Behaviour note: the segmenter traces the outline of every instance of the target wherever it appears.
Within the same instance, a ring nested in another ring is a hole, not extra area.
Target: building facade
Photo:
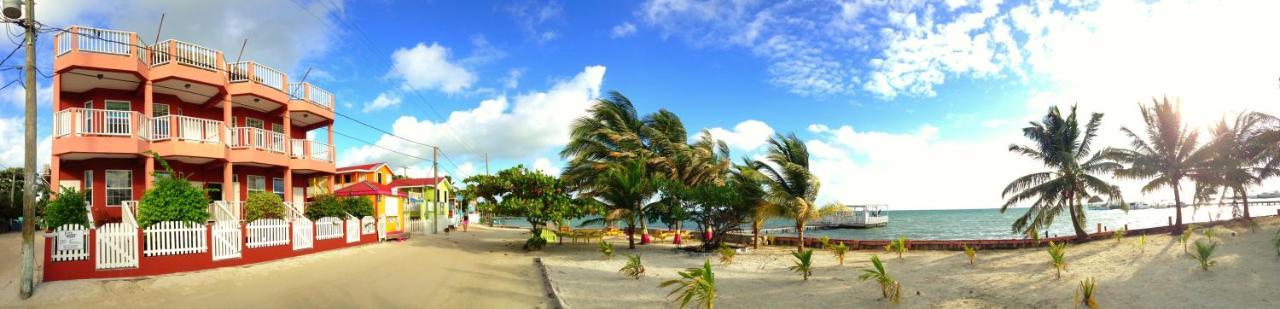
[[[137,33],[74,26],[54,37],[53,132],[50,184],[84,191],[97,222],[119,221],[122,202],[140,199],[155,177],[168,177],[164,162],[176,173],[208,191],[211,201],[244,201],[250,192],[272,192],[280,195],[285,202],[303,202],[317,191],[331,192],[335,170],[333,139],[334,95],[306,82],[292,82],[286,74],[265,64],[248,61],[228,63],[221,51],[172,39],[145,47]]]

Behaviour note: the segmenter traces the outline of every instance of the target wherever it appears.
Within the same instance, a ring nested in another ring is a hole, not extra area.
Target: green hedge
[[[349,214],[357,218],[361,218],[365,216],[374,216],[374,208],[372,202],[369,198],[361,197],[348,197],[343,199],[344,210]]]
[[[204,190],[194,186],[184,178],[172,177],[156,177],[152,189],[145,192],[139,206],[137,219],[140,226],[144,228],[156,222],[169,221],[175,221],[201,223],[205,222],[209,216],[208,209],[210,202]]]
[[[268,218],[280,219],[284,218],[286,210],[280,197],[274,193],[260,192],[255,192],[250,194],[244,205],[245,213],[244,215],[247,222],[251,222],[259,219]]]
[[[341,200],[337,196],[325,194],[327,195],[319,195],[314,197],[311,204],[306,207],[304,214],[309,220],[317,220],[324,217],[330,217],[345,218],[345,214],[344,207]]]
[[[89,228],[91,223],[87,220],[87,213],[84,193],[73,188],[63,188],[61,193],[51,200],[44,214],[44,221],[47,228],[54,229],[67,224],[79,224]]]

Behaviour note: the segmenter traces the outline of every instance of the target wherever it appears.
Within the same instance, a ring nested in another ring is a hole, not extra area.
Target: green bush
[[[208,209],[210,202],[204,189],[195,187],[183,177],[170,176],[172,177],[155,177],[153,188],[145,192],[139,206],[137,219],[140,226],[144,228],[158,222],[167,221],[196,222],[195,223],[205,222],[209,216]]]
[[[330,217],[345,218],[345,212],[342,203],[339,198],[333,195],[324,194],[314,197],[311,204],[307,206],[304,212],[304,216],[311,220],[317,220],[326,217]]]
[[[250,194],[244,205],[244,216],[246,221],[251,222],[259,219],[268,218],[280,219],[284,218],[286,210],[280,197],[274,193],[260,192],[255,192]]]
[[[63,188],[61,193],[55,198],[51,200],[45,212],[44,219],[47,228],[54,229],[67,224],[79,224],[89,228],[89,223],[87,219],[85,198],[83,193],[73,188]]]
[[[343,208],[346,213],[357,218],[361,218],[365,216],[374,216],[374,208],[371,200],[364,197],[348,197],[342,199]]]

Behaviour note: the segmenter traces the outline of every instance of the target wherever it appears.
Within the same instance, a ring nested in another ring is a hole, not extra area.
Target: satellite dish
[[[22,9],[21,11],[22,4],[21,0],[3,0],[3,8],[2,13],[4,17],[11,19],[17,19],[22,17]]]

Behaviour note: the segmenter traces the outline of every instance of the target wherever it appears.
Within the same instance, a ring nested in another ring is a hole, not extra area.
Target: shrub
[[[1051,263],[1056,270],[1056,277],[1060,279],[1062,270],[1067,268],[1067,264],[1065,261],[1065,254],[1067,246],[1067,243],[1060,243],[1056,244],[1051,241],[1049,242],[1048,253],[1051,258]]]
[[[794,266],[788,268],[794,272],[800,273],[805,281],[812,275],[812,256],[813,250],[809,249],[807,250],[793,252],[792,254],[796,259]]]
[[[966,244],[964,245],[963,246],[964,252],[968,259],[968,260],[971,265],[975,265],[976,255],[976,248],[971,247]]]
[[[849,248],[845,243],[842,242],[835,245],[831,246],[833,253],[838,260],[839,265],[843,266],[846,254]]]
[[[893,240],[887,245],[885,246],[885,250],[889,252],[896,252],[898,259],[902,259],[902,254],[908,251],[907,244],[907,237],[900,237],[900,238]]]
[[[645,268],[642,263],[640,253],[635,255],[626,255],[629,261],[618,271],[625,276],[630,277],[637,280],[641,278],[645,272]]]
[[[830,249],[830,238],[827,236],[823,236],[819,239],[821,246],[821,248],[826,249]]]
[[[1212,240],[1214,236],[1215,232],[1213,227],[1210,227],[1203,230],[1203,232],[1204,236],[1210,240]]]
[[[605,259],[611,259],[614,252],[612,243],[607,242],[602,240],[598,246],[598,251],[603,255]]]
[[[1218,245],[1216,242],[1212,241],[1199,240],[1194,243],[1196,250],[1191,256],[1196,259],[1203,271],[1208,271],[1210,266],[1216,265],[1216,261],[1212,261],[1212,255]]]
[[[882,297],[890,300],[894,304],[898,304],[900,297],[900,292],[901,288],[900,284],[889,275],[886,270],[878,255],[872,255],[870,259],[872,266],[871,268],[864,268],[862,274],[857,278],[861,281],[866,281],[872,279],[880,285],[882,292]]]
[[[1035,228],[1033,228],[1026,231],[1027,237],[1032,240],[1035,245],[1037,246],[1042,243],[1041,242],[1040,234],[1038,232]]]
[[[370,199],[363,197],[347,197],[342,199],[343,210],[348,214],[357,218],[361,218],[365,216],[372,216],[375,214],[372,202]]]
[[[1079,288],[1076,291],[1076,301],[1073,305],[1073,307],[1085,307],[1091,309],[1095,309],[1100,308],[1095,297],[1097,285],[1096,279],[1091,277],[1081,281]]]
[[[669,293],[669,296],[677,296],[673,300],[680,299],[680,308],[684,308],[694,299],[698,299],[697,307],[708,309],[714,308],[714,304],[716,297],[716,284],[714,274],[711,268],[709,261],[704,261],[704,265],[700,268],[691,268],[678,272],[680,279],[674,279],[665,281],[660,284],[660,287],[667,287],[676,284],[676,288]]]
[[[209,216],[208,209],[210,202],[205,191],[194,186],[184,178],[176,176],[170,170],[170,177],[154,177],[155,181],[151,189],[145,192],[139,206],[137,219],[140,226],[144,228],[154,223],[165,221],[174,221],[200,223],[206,221]]]
[[[524,245],[524,249],[532,251],[540,250],[544,248],[548,241],[542,235],[534,234],[529,237]]]
[[[63,225],[70,224],[79,224],[86,227],[90,227],[87,217],[87,212],[83,193],[73,188],[63,188],[61,193],[51,200],[45,211],[44,220],[45,224],[48,229],[55,229]]]
[[[254,192],[249,194],[248,198],[244,205],[244,216],[246,221],[251,222],[260,219],[267,218],[282,219],[285,214],[285,209],[282,201],[280,197],[274,193],[260,192]]]
[[[736,254],[736,250],[733,248],[722,244],[720,248],[717,251],[720,257],[720,262],[723,264],[732,264],[734,258]]]
[[[1147,240],[1146,234],[1141,234],[1139,237],[1138,245],[1140,248],[1140,250],[1145,250],[1145,247]]]
[[[1188,253],[1187,244],[1189,240],[1193,235],[1196,228],[1195,225],[1189,225],[1186,229],[1182,231],[1181,235],[1179,237],[1179,241],[1184,247],[1184,253]]]
[[[1116,241],[1116,245],[1120,244],[1120,243],[1125,236],[1125,231],[1123,230],[1115,230],[1112,235],[1112,238]]]
[[[341,218],[345,217],[342,203],[339,198],[333,195],[326,194],[324,195],[319,195],[314,197],[310,205],[305,208],[304,215],[311,220],[317,220],[326,217],[334,217]]]

